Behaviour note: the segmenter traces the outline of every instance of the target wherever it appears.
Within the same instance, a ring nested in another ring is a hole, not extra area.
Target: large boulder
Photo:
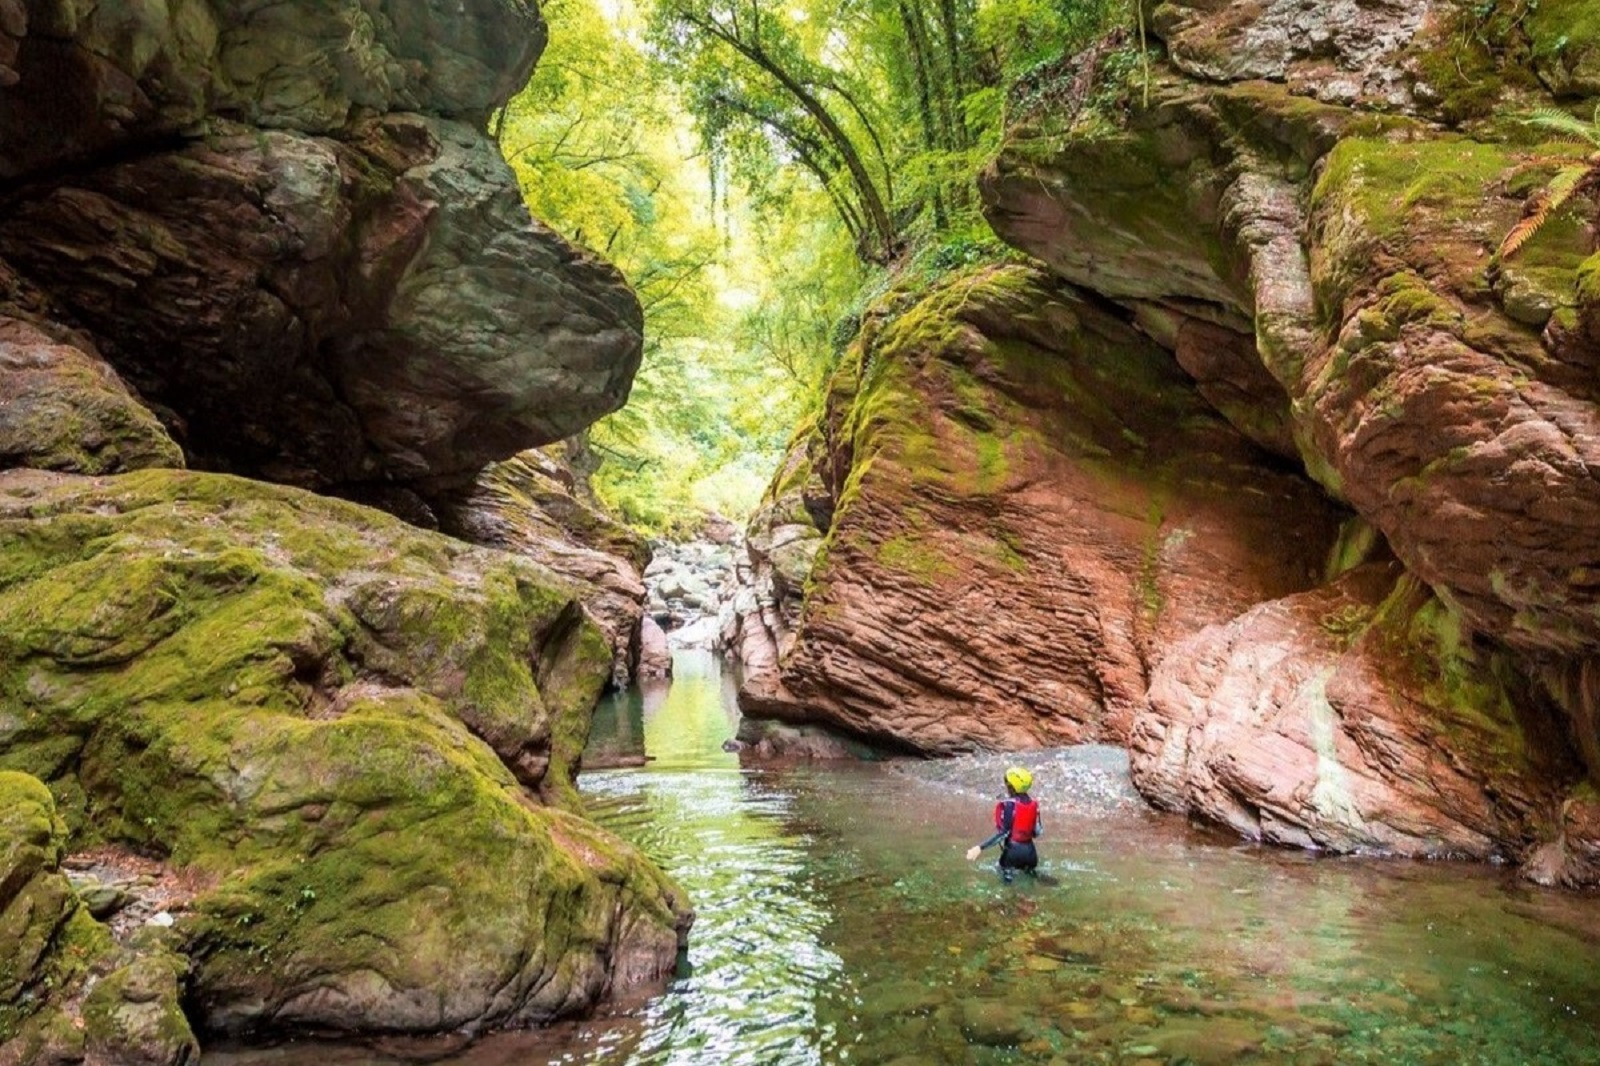
[[[581,819],[571,782],[595,698],[610,672],[610,649],[565,582],[536,564],[420,531],[366,508],[223,476],[155,470],[96,480],[23,471],[0,475],[0,768],[27,771],[50,784],[75,842],[113,842],[163,856],[202,889],[174,927],[177,951],[193,965],[186,1001],[197,1030],[246,1033],[260,1029],[429,1031],[536,1023],[587,1009],[605,992],[670,971],[688,920],[681,893],[633,849]]]
[[[814,459],[792,458],[750,538],[753,554],[785,589],[805,589],[796,635],[772,668],[750,670],[740,696],[746,715],[817,724],[891,748],[933,753],[1125,739],[1161,649],[1213,622],[1318,582],[1343,517],[1307,479],[1284,472],[1208,407],[1169,355],[1097,303],[1025,266],[958,274],[925,293],[893,297],[871,317],[834,385]],[[829,505],[804,507],[804,486],[815,479],[829,487]],[[815,512],[829,522],[810,536],[787,534]]]
[[[427,498],[468,483],[488,463],[570,435],[623,404],[642,351],[640,304],[616,271],[528,218],[515,178],[482,125],[526,80],[546,32],[535,5],[524,0],[312,0],[266,5],[187,0],[100,5],[72,0],[42,0],[0,10],[0,174],[8,183],[7,209],[0,221],[0,290],[13,274],[48,302],[47,320],[74,325],[166,424],[192,465],[371,500],[427,525]]]
[[[529,220],[513,177],[490,142],[468,126],[414,114],[366,121],[342,141],[288,131],[220,130],[208,139],[30,186],[0,221],[0,253],[100,340],[100,349],[145,399],[174,413],[180,440],[196,465],[326,490],[354,491],[365,485],[467,483],[486,463],[568,435],[623,403],[640,355],[639,304],[614,270]]]
[[[29,321],[0,315],[0,469],[17,466],[89,474],[106,474],[147,467],[182,467],[183,455],[154,415],[135,397],[114,370],[88,346],[81,347],[53,337]]]

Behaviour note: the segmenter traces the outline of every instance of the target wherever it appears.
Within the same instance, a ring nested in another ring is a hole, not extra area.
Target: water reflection
[[[1600,900],[1527,890],[1498,871],[1468,866],[1323,859],[1207,836],[1131,802],[1115,751],[1031,755],[1046,818],[1041,882],[1003,886],[989,867],[964,863],[960,852],[984,835],[1002,759],[745,770],[721,746],[736,726],[728,679],[707,656],[680,656],[675,682],[618,699],[597,718],[596,746],[643,745],[655,759],[644,768],[585,773],[579,783],[596,818],[643,849],[685,885],[698,910],[685,973],[663,994],[619,1006],[605,1016],[536,1033],[502,1034],[465,1049],[432,1046],[427,1060],[464,1066],[869,1064],[1136,1063],[1142,1066],[1225,1063],[1600,1064]],[[279,1051],[228,1063],[374,1064],[404,1061],[401,1051],[368,1047]]]
[[[817,1064],[833,1036],[818,1018],[817,993],[838,979],[840,959],[821,942],[831,918],[811,880],[808,857],[815,839],[792,823],[793,796],[776,782],[741,770],[736,755],[721,750],[736,724],[720,664],[706,653],[679,653],[671,686],[657,685],[620,700],[619,722],[637,713],[652,761],[647,770],[586,774],[581,783],[595,819],[627,837],[675,876],[693,899],[698,913],[685,974],[645,1009],[627,1059],[637,1063]]]

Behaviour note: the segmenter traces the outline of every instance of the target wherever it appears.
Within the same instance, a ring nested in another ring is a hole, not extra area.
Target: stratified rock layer
[[[957,275],[921,297],[905,297],[875,311],[834,386],[823,424],[788,464],[751,536],[752,549],[786,590],[806,589],[798,636],[769,670],[751,668],[740,701],[748,713],[820,723],[892,747],[934,752],[1125,739],[1159,648],[1258,603],[1316,583],[1342,516],[1305,479],[1281,472],[1207,406],[1169,356],[1106,308],[1028,268],[1010,267]],[[795,532],[813,512],[829,515],[825,542]],[[828,487],[827,506],[805,506],[813,478]]]
[[[687,918],[680,892],[631,848],[577,817],[570,780],[611,655],[601,632],[581,614],[572,588],[538,565],[415,530],[365,508],[222,476],[150,470],[103,480],[17,471],[0,477],[0,735],[0,768],[23,770],[49,783],[75,840],[117,842],[160,853],[206,886],[174,929],[194,969],[186,1001],[198,1029],[249,1032],[260,1028],[413,1031],[534,1023],[587,1008],[606,990],[670,971]]]
[[[1596,544],[1600,542],[1600,418],[1589,236],[1573,217],[1559,215],[1513,260],[1492,254],[1549,170],[1550,151],[1504,143],[1508,127],[1472,126],[1475,138],[1442,128],[1554,92],[1581,98],[1600,25],[1580,4],[1545,4],[1528,24],[1451,4],[1172,3],[1156,6],[1150,22],[1169,52],[1145,84],[1102,85],[1088,99],[1052,92],[1021,103],[1001,154],[980,183],[994,230],[1068,279],[1120,304],[1195,377],[1203,394],[1255,441],[1301,458],[1308,472],[1379,532],[1410,575],[1398,587],[1358,577],[1262,606],[1168,649],[1153,673],[1150,702],[1134,724],[1135,778],[1157,802],[1226,823],[1252,836],[1301,845],[1511,856],[1541,879],[1581,883],[1593,877],[1591,825],[1573,750],[1600,772],[1591,658],[1600,642]],[[1080,86],[1110,77],[1098,51],[1068,81]],[[1543,678],[1570,715],[1565,724],[1528,679]]]
[[[1394,565],[1369,565],[1314,591],[1260,605],[1227,623],[1209,628],[1170,649],[1152,677],[1148,711],[1136,720],[1130,745],[1136,785],[1145,796],[1166,809],[1207,814],[1253,839],[1288,845],[1438,857],[1521,859],[1551,830],[1564,793],[1581,778],[1581,767],[1566,747],[1558,719],[1530,682],[1517,676],[1506,655],[1462,632],[1458,618],[1407,576],[1397,584]]]

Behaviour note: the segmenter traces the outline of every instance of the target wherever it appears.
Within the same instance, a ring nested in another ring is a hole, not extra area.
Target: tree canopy
[[[646,313],[647,352],[627,407],[592,428],[588,440],[600,460],[595,489],[627,519],[657,533],[685,532],[708,509],[740,517],[754,505],[793,428],[814,401],[845,337],[837,326],[910,260],[951,266],[993,242],[978,213],[973,177],[999,143],[1007,84],[1027,70],[1086,44],[1112,21],[1129,17],[1126,0],[546,0],[552,41],[529,86],[495,120],[495,130],[536,217],[616,263],[637,290]]]

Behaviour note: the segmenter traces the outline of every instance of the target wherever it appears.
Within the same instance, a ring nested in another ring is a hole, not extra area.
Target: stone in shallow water
[[[1262,1034],[1253,1024],[1239,1019],[1212,1018],[1202,1024],[1192,1023],[1177,1025],[1159,1030],[1151,1036],[1151,1041],[1169,1061],[1187,1062],[1197,1066],[1218,1066],[1236,1062],[1261,1050]]]
[[[995,1047],[1015,1046],[1027,1036],[1027,1020],[1016,1005],[1006,1001],[969,999],[961,1004],[962,1032],[972,1043]]]

